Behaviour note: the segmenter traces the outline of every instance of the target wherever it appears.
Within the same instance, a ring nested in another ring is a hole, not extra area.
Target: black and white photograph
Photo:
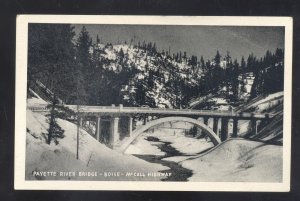
[[[15,189],[135,190],[256,191],[288,191],[290,187],[291,95],[291,67],[292,19],[287,17],[227,17],[91,16],[65,16],[21,15],[17,20],[16,95],[15,162]]]

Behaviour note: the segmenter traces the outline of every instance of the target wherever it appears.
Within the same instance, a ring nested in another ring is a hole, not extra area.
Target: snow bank
[[[197,158],[192,158],[179,163],[184,167],[193,170],[193,176],[188,181],[213,181],[224,182],[222,181],[231,182],[282,182],[282,146],[268,145],[263,143],[241,139],[232,139],[223,143]]]
[[[29,89],[29,93],[33,96],[32,97],[27,99],[27,106],[34,106],[43,105],[47,105],[48,103],[44,100],[35,92],[31,89]]]
[[[27,101],[27,105],[30,106],[42,105],[46,105],[49,104],[45,101],[41,99],[33,97],[33,98],[28,99]]]
[[[272,112],[272,109],[278,106],[283,104],[283,100],[284,92],[276,92],[278,93],[271,94],[265,97],[258,97],[248,103],[247,103],[243,106],[242,106],[237,110],[240,112],[244,111],[259,112]]]
[[[258,101],[254,104],[251,106],[256,106],[263,103],[274,100],[275,99],[282,98],[284,94],[284,92],[276,92],[278,93],[271,94],[269,95],[265,98],[259,101]]]
[[[74,124],[64,120],[58,119],[58,123],[65,131],[63,139],[59,139],[59,145],[52,143],[49,145],[45,143],[48,124],[45,116],[41,114],[30,112],[32,111],[27,110],[27,128],[28,130],[26,140],[27,140],[26,153],[26,179],[60,179],[64,180],[68,179],[79,180],[160,180],[162,177],[127,177],[123,176],[113,177],[104,177],[104,172],[118,172],[122,173],[131,172],[156,172],[169,169],[161,165],[149,163],[133,156],[122,154],[108,148],[104,145],[98,142],[86,132],[80,129],[79,152],[79,160],[76,160],[76,142],[77,136],[76,132],[77,126]],[[94,171],[98,172],[98,176],[94,177],[80,177],[76,176],[72,177],[54,177],[48,176],[40,178],[32,175],[32,171]]]

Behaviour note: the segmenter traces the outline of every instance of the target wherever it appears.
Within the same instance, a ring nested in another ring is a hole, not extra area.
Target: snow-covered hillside
[[[248,137],[259,140],[282,144],[283,130],[283,108],[284,92],[278,92],[276,93],[264,96],[260,96],[256,98],[237,108],[236,107],[236,112],[248,112],[263,113],[267,113],[275,115],[272,120],[266,123],[262,122],[259,126],[259,132],[255,135],[250,135],[246,132],[251,123],[247,121],[241,121],[239,125],[239,131],[243,136]]]
[[[118,45],[108,45],[98,44],[93,47],[93,52],[99,64],[99,67],[115,73],[130,72],[133,76],[124,81],[121,91],[123,100],[131,105],[141,105],[141,103],[154,107],[171,108],[178,106],[178,100],[183,99],[182,95],[182,91],[179,90],[179,87],[187,86],[194,87],[198,85],[203,73],[198,63],[192,64],[188,58],[176,60],[165,53],[160,53],[139,47],[126,44]],[[137,94],[142,94],[142,96],[140,101]]]
[[[77,180],[144,180],[159,180],[163,177],[127,177],[123,176],[115,177],[104,177],[105,172],[120,172],[125,174],[127,172],[156,172],[169,169],[161,165],[149,163],[129,155],[122,154],[108,148],[104,145],[98,142],[84,130],[80,129],[79,152],[79,160],[76,160],[76,133],[77,126],[74,124],[58,118],[58,123],[65,131],[65,137],[59,140],[58,146],[53,143],[48,145],[45,140],[48,127],[47,119],[44,115],[27,110],[27,122],[26,145],[26,179],[34,180],[37,179],[42,180],[46,179]],[[33,171],[54,171],[58,172],[62,171],[66,172],[70,172],[74,171],[79,172],[96,172],[99,174],[93,177],[85,176],[59,176],[55,177],[49,176],[41,176],[33,175]]]
[[[180,164],[184,167],[193,170],[193,176],[188,180],[190,181],[235,182],[282,182],[282,146],[272,145],[267,145],[263,143],[241,139],[230,139],[204,154],[200,156],[183,161]]]

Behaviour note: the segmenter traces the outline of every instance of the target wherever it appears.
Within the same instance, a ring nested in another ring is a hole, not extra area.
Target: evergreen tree
[[[221,57],[221,56],[218,50],[217,51],[217,52],[214,59],[215,63],[216,68],[217,67],[220,67]]]
[[[82,76],[82,85],[84,86],[84,90],[86,95],[86,100],[88,104],[95,104],[96,100],[96,98],[93,91],[93,86],[95,86],[95,79],[90,79],[94,77],[95,77],[95,67],[91,64],[95,63],[92,60],[92,56],[90,52],[90,48],[92,47],[92,40],[88,32],[85,27],[86,26],[83,26],[79,35],[77,39],[76,54],[76,62],[78,66],[78,75]]]
[[[182,52],[180,50],[179,57],[179,61],[181,64],[182,60]]]
[[[152,48],[152,52],[154,53],[157,53],[157,49],[156,44],[154,41]]]
[[[275,57],[274,62],[277,63],[285,61],[284,60],[284,51],[281,49],[277,48],[275,52]]]
[[[120,48],[119,54],[118,54],[121,60],[122,59],[124,58],[124,53],[122,48]]]
[[[247,71],[248,71],[252,72],[257,71],[257,60],[255,56],[254,56],[252,52],[248,57],[247,62]]]
[[[100,42],[98,35],[97,33],[97,37],[96,42],[98,45]]]
[[[75,34],[73,29],[74,28],[67,24],[30,24],[29,27],[28,72],[30,82],[38,80],[46,86],[52,93],[48,92],[50,97],[50,102],[49,106],[50,112],[48,116],[49,125],[47,139],[47,143],[50,144],[53,139],[56,144],[58,143],[58,138],[63,138],[63,131],[56,122],[56,118],[60,117],[61,112],[64,108],[60,104],[64,102],[69,102],[72,98],[71,94],[76,91],[75,81],[72,72],[75,65],[74,59],[75,55],[74,49],[73,38]],[[70,111],[64,110],[65,113]],[[27,86],[30,87],[31,83]]]
[[[239,74],[239,65],[236,59],[235,59],[233,63],[233,66],[232,79],[233,77],[232,82],[232,88],[234,100],[237,100],[238,99],[239,91],[238,92],[239,82],[238,78]]]
[[[77,62],[81,62],[80,63],[85,72],[86,71],[90,70],[91,66],[91,58],[90,49],[92,46],[92,40],[88,32],[85,27],[86,26],[83,26],[80,33],[79,32],[79,36],[77,40]]]
[[[244,72],[246,71],[246,63],[244,57],[245,56],[242,56],[241,63],[241,71]]]

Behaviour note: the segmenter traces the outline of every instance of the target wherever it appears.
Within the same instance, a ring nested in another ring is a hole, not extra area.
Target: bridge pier
[[[208,124],[209,117],[203,117],[204,123],[205,125],[209,125]]]
[[[233,130],[232,137],[235,138],[237,137],[238,129],[238,120],[239,119],[235,118],[233,120]]]
[[[132,117],[128,117],[128,136],[130,137],[132,135],[133,127],[133,118]]]
[[[100,141],[101,131],[101,117],[97,117],[96,126],[96,137],[97,141]]]
[[[228,118],[222,118],[221,121],[221,137],[220,135],[221,141],[223,141],[227,140],[228,136]]]
[[[219,134],[218,129],[219,131],[218,127],[219,129],[219,119],[220,118],[216,117],[214,118],[213,119],[213,131],[218,135]]]
[[[120,136],[119,135],[119,117],[112,117],[111,122],[110,136],[109,141],[110,143],[109,144],[113,147],[118,141]]]
[[[252,135],[256,135],[258,130],[257,124],[257,120],[256,119],[252,119],[251,122],[251,129]]]
[[[147,123],[147,116],[144,116],[143,121],[143,125],[146,125]]]

